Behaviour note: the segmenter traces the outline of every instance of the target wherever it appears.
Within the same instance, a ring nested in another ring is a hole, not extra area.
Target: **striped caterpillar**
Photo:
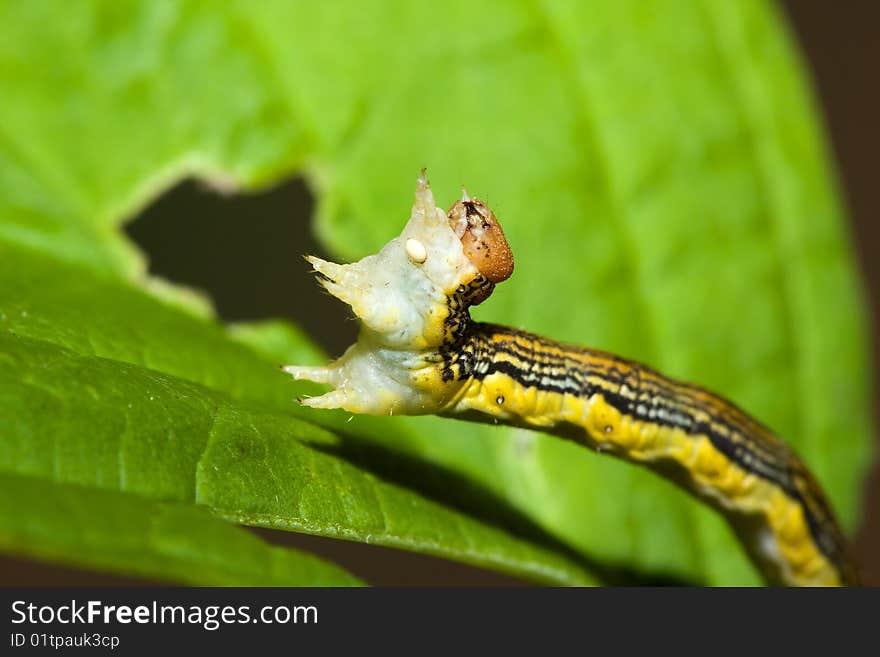
[[[672,380],[645,366],[601,351],[559,343],[527,332],[471,321],[469,308],[485,300],[497,285],[513,273],[513,257],[497,218],[485,204],[465,195],[446,213],[437,208],[424,172],[418,179],[413,214],[401,233],[376,254],[346,266],[308,257],[323,287],[350,306],[362,323],[358,339],[339,359],[324,367],[285,366],[295,378],[332,385],[331,392],[301,401],[311,407],[371,414],[432,414],[525,427],[551,433],[647,467],[674,481],[727,518],[753,562],[771,585],[844,585],[857,583],[855,571],[847,557],[845,541],[832,511],[817,482],[796,454],[772,433],[729,401],[694,385]]]

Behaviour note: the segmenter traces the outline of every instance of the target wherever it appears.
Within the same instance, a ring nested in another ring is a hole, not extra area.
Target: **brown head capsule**
[[[464,254],[483,276],[493,283],[502,282],[511,276],[514,266],[513,255],[498,220],[485,203],[476,199],[470,199],[464,191],[462,199],[454,204],[448,213],[450,225],[462,243]]]

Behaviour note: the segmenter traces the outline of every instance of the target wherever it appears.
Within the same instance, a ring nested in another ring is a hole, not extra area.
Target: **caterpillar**
[[[698,386],[668,378],[644,365],[598,350],[565,344],[520,330],[471,321],[469,308],[486,300],[497,285],[512,275],[514,259],[498,219],[485,203],[464,194],[447,213],[436,206],[424,169],[418,179],[412,215],[401,233],[377,253],[350,264],[338,264],[307,256],[321,284],[334,296],[351,306],[361,325],[357,340],[341,357],[324,367],[290,365],[283,368],[295,378],[331,385],[332,391],[299,401],[309,407],[372,414],[434,414],[461,419],[530,428],[556,435],[646,467],[673,481],[724,515],[765,580],[771,585],[850,585],[858,583],[842,532],[819,484],[793,450],[734,404]]]

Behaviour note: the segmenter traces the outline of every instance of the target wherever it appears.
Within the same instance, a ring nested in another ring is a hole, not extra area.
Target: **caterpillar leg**
[[[292,375],[295,380],[301,380],[310,381],[315,383],[328,384],[336,386],[341,382],[341,372],[338,367],[330,366],[304,366],[289,365],[281,367],[283,371]]]
[[[350,400],[350,396],[342,386],[343,372],[335,363],[328,366],[299,366],[293,365],[283,366],[282,370],[292,375],[295,380],[300,380],[332,385],[336,389],[318,396],[301,398],[299,403],[313,408],[330,409],[343,408]]]
[[[303,398],[299,400],[302,405],[308,406],[313,408],[328,409],[335,409],[346,408],[347,405],[350,405],[350,395],[342,389],[338,389],[319,396]]]

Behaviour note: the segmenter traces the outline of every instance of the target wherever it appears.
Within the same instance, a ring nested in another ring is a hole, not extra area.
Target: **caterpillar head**
[[[485,203],[477,199],[471,199],[464,189],[462,199],[454,204],[447,215],[451,227],[461,242],[464,255],[488,281],[494,284],[504,281],[512,275],[514,263],[513,256],[500,224],[494,214]]]

